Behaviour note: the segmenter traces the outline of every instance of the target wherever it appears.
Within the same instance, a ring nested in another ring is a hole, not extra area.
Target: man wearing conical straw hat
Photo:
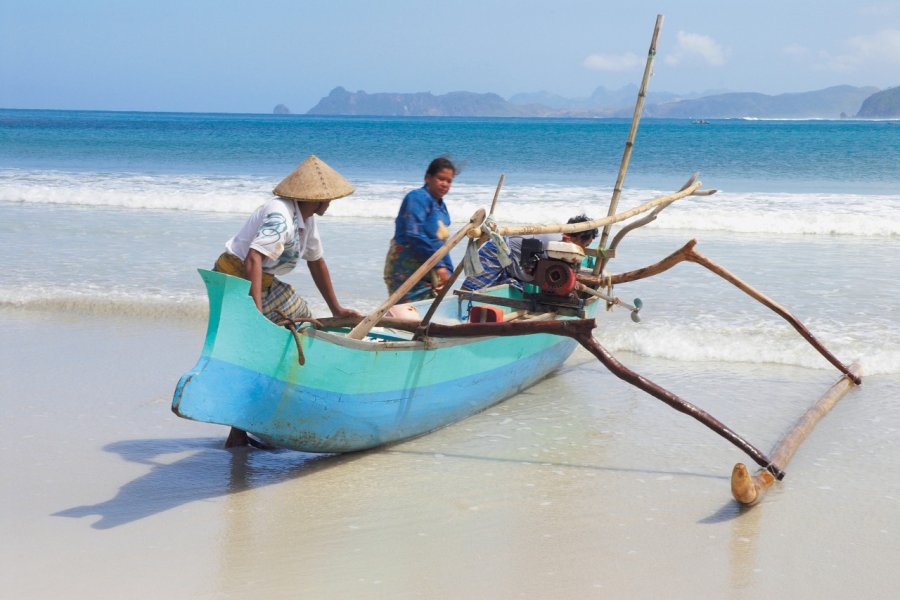
[[[256,209],[237,234],[226,243],[225,250],[215,263],[214,270],[250,280],[250,294],[258,309],[270,320],[277,321],[284,316],[295,321],[313,316],[306,302],[292,287],[275,276],[290,273],[301,259],[305,260],[317,288],[334,316],[362,316],[357,311],[343,307],[339,302],[334,291],[317,228],[316,217],[324,214],[332,200],[348,196],[354,192],[353,186],[318,157],[311,155],[273,189],[275,197]],[[246,433],[233,428],[225,447],[246,445],[249,441]]]

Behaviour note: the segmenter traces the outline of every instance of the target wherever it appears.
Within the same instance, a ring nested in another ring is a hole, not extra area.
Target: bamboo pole
[[[423,277],[466,236],[471,229],[479,227],[485,218],[484,209],[478,209],[473,215],[465,226],[460,229],[452,236],[427,260],[384,302],[348,333],[347,338],[361,340],[366,336],[371,329],[384,315],[394,305]]]
[[[500,191],[502,187],[505,178],[505,174],[501,174],[497,184],[490,208],[489,217],[493,217],[497,203]]]
[[[652,71],[652,67],[656,52],[656,46],[659,34],[663,21],[663,15],[659,14],[657,16],[640,88],[637,99],[628,137],[608,210],[607,216],[612,216],[616,213],[618,202],[628,167],[646,95],[646,90]],[[604,247],[608,238],[612,223],[604,225],[599,244],[600,249]],[[597,260],[594,267],[594,274],[598,275],[605,261]]]
[[[666,205],[692,195],[703,195],[698,189],[703,185],[699,180],[691,185],[671,194],[655,198],[629,210],[614,215],[574,224],[534,225],[511,226],[495,228],[496,233],[506,236],[557,233],[571,234],[593,229],[609,224],[620,222],[642,213],[652,210],[661,205]],[[481,233],[480,228],[470,231],[470,237],[480,237]]]
[[[438,307],[461,274],[464,268],[464,263],[460,262],[455,269],[448,281],[444,284],[431,304],[425,315],[421,321],[421,326],[426,327],[430,322]],[[501,188],[504,182],[505,174],[501,174],[492,200],[489,217],[493,216]]]
[[[861,377],[861,366],[855,362],[850,368],[853,375],[847,374],[841,377],[814,405],[810,407],[778,444],[772,454],[772,461],[781,468],[785,468],[799,446],[809,434],[815,426],[856,383]],[[733,468],[731,480],[732,495],[741,505],[752,506],[758,504],[775,481],[775,477],[768,470],[761,470],[751,476],[746,466],[742,463],[737,463]]]

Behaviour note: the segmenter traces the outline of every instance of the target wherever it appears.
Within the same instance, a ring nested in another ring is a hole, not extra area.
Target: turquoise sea
[[[194,268],[207,266],[244,216],[269,195],[274,185],[308,154],[315,153],[356,184],[357,194],[333,204],[322,227],[336,231],[325,237],[328,259],[354,287],[341,293],[363,310],[382,300],[381,265],[394,215],[405,192],[418,185],[429,159],[447,153],[464,166],[448,199],[454,223],[462,223],[475,209],[489,205],[499,174],[506,174],[496,216],[502,223],[560,222],[577,213],[605,215],[630,124],[624,120],[384,118],[2,110],[0,116],[0,240],[23,251],[8,267],[0,288],[0,305],[29,308],[51,306],[93,312],[123,312],[133,315],[202,314],[204,299]],[[900,121],[799,121],[715,120],[703,126],[686,120],[646,120],[640,126],[619,209],[677,189],[695,171],[716,196],[679,201],[653,224],[630,236],[613,271],[657,261],[693,236],[717,247],[713,258],[817,324],[820,334],[851,358],[865,356],[875,372],[900,373],[900,258]],[[609,331],[611,346],[655,356],[757,361],[819,366],[819,359],[771,345],[781,335],[751,303],[719,291],[726,285],[709,284],[710,298],[696,297],[704,287],[702,275],[667,279],[666,290],[643,327]],[[655,289],[652,282],[633,292],[647,297]]]
[[[180,420],[168,411],[176,380],[195,363],[203,342],[207,301],[196,268],[208,268],[244,219],[302,159],[315,153],[356,185],[356,194],[334,202],[320,224],[328,264],[341,303],[365,311],[385,300],[381,266],[403,194],[420,184],[428,161],[446,153],[464,165],[447,199],[455,229],[491,200],[499,176],[506,175],[496,215],[501,223],[562,222],[574,214],[605,215],[630,124],[623,120],[379,118],[0,110],[0,244],[6,251],[0,282],[0,469],[5,473],[0,530],[11,543],[0,544],[0,584],[16,597],[293,597],[338,598],[895,598],[900,442],[900,121],[870,121],[642,120],[619,209],[677,190],[694,171],[715,195],[677,201],[649,225],[627,234],[609,268],[614,273],[654,263],[696,237],[698,250],[789,309],[844,362],[861,361],[865,379],[816,427],[761,506],[745,513],[730,500],[727,475],[743,454],[698,424],[612,376],[591,356],[579,349],[557,373],[488,411],[407,443],[357,455],[321,457],[294,452],[224,451],[224,427]],[[626,365],[708,411],[766,452],[839,374],[779,317],[699,266],[683,264],[653,279],[617,286],[615,295],[643,300],[640,325],[619,309],[599,315],[595,337]],[[328,314],[303,266],[286,278],[307,296],[315,313]]]

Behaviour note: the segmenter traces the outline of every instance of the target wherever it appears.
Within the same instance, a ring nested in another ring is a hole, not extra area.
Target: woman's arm
[[[400,209],[400,219],[404,227],[405,241],[420,261],[424,262],[443,246],[443,240],[438,237],[435,231],[430,231],[429,216],[438,208],[430,206],[435,202],[432,197],[422,189],[408,193]],[[448,271],[443,278],[440,272],[435,274],[443,280],[449,277],[449,273],[453,268],[452,262],[448,254],[438,264],[438,268],[442,267]]]

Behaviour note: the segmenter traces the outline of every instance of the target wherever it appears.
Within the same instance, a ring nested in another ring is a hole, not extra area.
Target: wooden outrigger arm
[[[450,326],[432,323],[427,326],[427,335],[437,337],[468,337],[549,334],[565,336],[573,338],[601,361],[613,374],[664,402],[673,408],[696,419],[742,450],[776,479],[782,479],[785,473],[759,450],[729,428],[706,412],[626,367],[616,359],[593,337],[592,332],[596,325],[595,319],[490,323],[477,323]]]
[[[781,316],[828,361],[844,374],[804,415],[793,428],[778,444],[772,454],[773,469],[766,467],[752,476],[744,464],[738,463],[733,468],[731,482],[732,496],[741,504],[751,506],[760,502],[768,489],[778,477],[773,473],[783,470],[798,447],[822,417],[853,387],[862,383],[860,366],[856,363],[846,366],[817,340],[805,325],[785,308],[695,250],[696,240],[690,240],[683,247],[657,263],[634,271],[601,277],[578,275],[579,281],[589,284],[609,283],[614,284],[634,281],[659,274],[684,261],[694,262],[706,268],[734,285]]]
[[[637,270],[601,278],[578,274],[578,281],[590,285],[605,283],[617,284],[639,280],[661,273],[684,261],[688,261],[701,265],[734,285],[761,303],[771,309],[784,319],[825,358],[840,371],[851,379],[854,384],[861,384],[861,377],[852,371],[849,366],[844,364],[828,350],[815,337],[795,316],[782,306],[695,250],[696,240],[692,239],[681,248],[659,262]]]

